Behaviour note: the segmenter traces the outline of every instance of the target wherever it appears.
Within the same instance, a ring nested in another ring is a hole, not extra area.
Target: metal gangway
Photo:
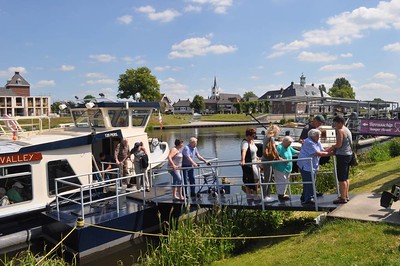
[[[172,193],[167,194],[157,193],[162,189],[174,187],[171,182],[167,184],[153,184],[155,197],[151,199],[156,205],[163,204],[176,204],[188,206],[211,207],[217,205],[220,207],[243,208],[269,210],[301,210],[310,211],[333,210],[338,206],[332,202],[338,197],[339,193],[336,169],[336,160],[332,156],[333,171],[318,171],[316,175],[314,173],[310,182],[303,181],[300,177],[300,173],[291,173],[290,180],[286,183],[290,200],[282,201],[276,198],[273,202],[265,202],[261,199],[265,198],[263,186],[275,186],[281,184],[272,180],[269,182],[261,178],[258,181],[259,193],[251,199],[242,191],[242,187],[246,185],[255,185],[248,183],[242,183],[242,173],[239,160],[218,160],[218,158],[209,159],[209,164],[199,163],[199,167],[194,168],[196,184],[184,184],[183,181],[181,186],[185,197],[183,201],[172,200]],[[316,192],[316,178],[323,174],[330,174],[335,181],[336,194],[326,194],[321,197],[317,197]],[[312,185],[314,193],[315,205],[305,205],[301,203],[301,195],[292,193],[292,186],[297,186],[297,191],[300,190],[299,186],[306,184]],[[310,157],[303,159],[284,160],[274,161],[262,161],[255,163],[245,163],[251,166],[255,164],[259,167],[271,167],[273,164],[302,161],[306,161],[310,163],[312,170],[312,161]],[[237,168],[237,175],[233,176],[228,176],[223,173],[225,168]],[[150,169],[150,176],[155,178],[159,175],[168,174],[168,168],[163,171],[159,170],[155,172]],[[196,197],[188,197],[188,191],[190,186],[196,186]],[[179,168],[183,171],[191,168]]]

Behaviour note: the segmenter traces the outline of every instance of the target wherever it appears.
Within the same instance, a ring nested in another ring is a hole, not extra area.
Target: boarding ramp
[[[169,184],[154,184],[152,188],[155,196],[150,200],[157,205],[162,205],[167,204],[204,207],[212,207],[216,205],[220,207],[241,208],[267,210],[288,210],[311,211],[318,211],[333,210],[338,206],[332,203],[338,196],[338,184],[335,170],[330,172],[318,172],[317,177],[313,176],[311,182],[302,181],[299,173],[292,173],[289,182],[287,182],[290,200],[284,201],[280,201],[275,194],[273,202],[267,202],[261,201],[264,197],[262,186],[270,185],[275,186],[280,183],[273,182],[265,182],[262,177],[258,182],[259,190],[259,194],[248,196],[242,189],[244,185],[254,185],[242,183],[242,171],[239,160],[234,160],[224,161],[214,158],[213,160],[209,160],[210,164],[199,164],[199,167],[194,169],[195,173],[196,184],[192,185],[188,184],[181,184],[184,196],[184,201],[172,200],[172,191],[168,194],[157,192],[168,188],[172,188],[172,176]],[[336,189],[336,194],[327,194],[317,198],[316,192],[315,179],[322,174],[330,174],[335,179]],[[292,193],[292,187],[297,186],[301,186],[304,184],[309,184],[313,185],[314,197],[316,201],[315,205],[306,205],[301,203],[301,195]],[[276,163],[284,162],[305,160],[311,164],[311,158],[305,159],[298,159],[278,161],[264,161],[256,163],[246,163],[246,165],[251,165],[255,164],[259,167],[269,167]],[[196,197],[188,197],[186,190],[191,186],[196,186]],[[231,169],[236,168],[238,175],[234,176],[228,176],[224,175],[224,169]],[[156,175],[168,174],[168,168],[163,172],[157,171]],[[336,162],[332,159],[333,169],[336,169]],[[189,168],[181,168],[182,171]],[[155,176],[152,172],[150,176]]]

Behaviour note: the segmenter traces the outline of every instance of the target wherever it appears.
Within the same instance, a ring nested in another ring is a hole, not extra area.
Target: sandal
[[[337,198],[337,199],[333,201],[333,204],[343,204],[347,203],[347,199],[344,199],[340,197]]]

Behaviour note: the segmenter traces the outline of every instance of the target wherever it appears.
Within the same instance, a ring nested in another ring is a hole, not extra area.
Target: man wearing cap
[[[318,128],[325,123],[325,118],[321,115],[316,115],[310,123],[304,127],[301,133],[299,140],[300,143],[303,144],[305,139],[309,138],[308,137],[308,132],[312,129],[316,129]]]
[[[19,182],[15,182],[12,186],[7,192],[7,195],[9,199],[12,203],[16,203],[24,201],[21,195],[22,189],[25,187]]]

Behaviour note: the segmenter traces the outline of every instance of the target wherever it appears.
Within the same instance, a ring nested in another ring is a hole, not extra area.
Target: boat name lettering
[[[116,133],[105,133],[105,137],[118,137],[118,134]]]
[[[24,162],[37,161],[42,159],[42,154],[40,153],[29,153],[25,154],[20,154],[14,155],[0,156],[0,164],[6,164],[19,163]]]

